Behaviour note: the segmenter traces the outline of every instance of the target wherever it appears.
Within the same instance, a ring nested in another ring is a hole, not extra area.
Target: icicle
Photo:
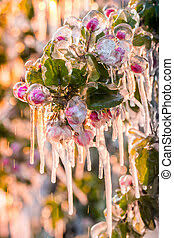
[[[57,155],[56,157],[56,151],[53,144],[52,145],[52,166],[51,181],[52,183],[56,183],[56,159]]]
[[[83,163],[84,159],[84,151],[83,146],[77,145],[78,149],[78,158],[80,163]]]
[[[117,118],[116,124],[117,124],[118,139],[119,147],[120,162],[120,166],[124,166],[124,148],[123,133],[123,126],[121,118],[121,114],[119,114]]]
[[[116,121],[115,116],[112,123],[113,130],[112,135],[112,139],[114,142],[117,138],[117,132]]]
[[[133,178],[133,182],[135,189],[135,196],[136,198],[140,198],[139,185],[138,181],[138,177],[136,168],[135,163],[135,158],[132,156],[130,156],[130,160],[131,172]]]
[[[142,103],[144,108],[145,116],[145,128],[144,128],[146,136],[148,136],[150,133],[150,124],[149,113],[147,99],[146,94],[144,88],[144,83],[143,76],[142,78],[141,76],[137,78],[138,82],[138,85],[141,98]]]
[[[68,149],[69,155],[69,159],[71,163],[72,168],[76,167],[75,166],[75,160],[74,151],[75,143],[74,145],[74,140],[70,140],[72,141],[68,142]]]
[[[72,215],[73,213],[73,197],[72,182],[72,169],[71,164],[67,155],[67,151],[65,151],[65,157],[66,161],[65,163],[66,163],[65,167],[66,175],[67,185],[68,195],[69,211],[69,215]]]
[[[52,156],[56,159],[54,160],[55,162],[55,168],[58,168],[59,162],[59,151],[60,145],[59,144],[61,143],[57,142],[59,143],[53,142],[52,145]]]
[[[112,232],[112,191],[111,174],[111,170],[110,165],[109,154],[106,149],[105,146],[100,146],[100,148],[98,148],[100,157],[101,157],[103,163],[104,169],[105,182],[106,198],[106,202],[107,214],[106,218],[107,226],[107,232],[109,236],[109,238],[111,238]]]
[[[126,84],[126,75],[124,71],[122,79],[123,89],[127,89]]]
[[[61,151],[60,149],[60,157],[65,169],[66,177],[66,181],[68,193],[68,197],[69,211],[69,215],[72,215],[73,213],[73,198],[72,181],[72,169],[70,159],[69,161],[67,150],[64,149],[62,145],[60,146],[62,149]]]
[[[113,71],[113,67],[111,65],[110,69],[111,75],[111,84],[114,84],[114,78]]]
[[[87,165],[87,171],[91,171],[91,164],[90,153],[88,145],[85,149],[86,149]]]
[[[131,71],[128,70],[126,71],[127,75],[128,89],[130,94],[133,94],[135,91],[135,86],[136,88],[135,84],[136,86],[135,82],[134,75]]]
[[[34,164],[34,157],[35,141],[35,125],[36,121],[35,123],[36,117],[36,108],[34,107],[30,107],[30,164]]]
[[[98,174],[99,179],[103,179],[103,163],[101,158],[99,154],[99,176]]]
[[[100,129],[98,128],[96,128],[96,147],[98,148],[99,147],[100,137]]]
[[[44,114],[43,107],[41,107],[38,109],[38,113],[37,128],[37,137],[39,149],[40,155],[40,173],[43,174],[44,172],[45,159],[44,158],[44,145],[45,139],[44,132],[43,115]]]

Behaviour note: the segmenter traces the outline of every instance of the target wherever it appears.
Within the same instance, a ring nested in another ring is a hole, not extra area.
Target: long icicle
[[[117,126],[118,138],[119,148],[120,162],[120,166],[124,166],[124,147],[123,132],[123,125],[121,117],[121,113],[120,113],[117,118]]]
[[[66,150],[65,152],[65,161],[66,159],[65,163],[66,179],[67,183],[68,197],[69,211],[69,215],[72,215],[73,213],[73,197],[72,182],[72,169],[70,161],[68,157],[68,154]]]
[[[72,215],[73,213],[73,197],[72,180],[72,169],[71,165],[70,158],[68,158],[69,153],[68,153],[66,149],[60,144],[60,156],[62,163],[63,163],[66,175],[66,181],[68,193],[68,197],[69,211],[69,215]]]
[[[34,107],[30,107],[30,164],[34,164],[34,158],[35,142],[35,132],[36,116],[36,108]]]
[[[43,174],[44,172],[45,161],[44,156],[44,144],[45,140],[44,135],[44,125],[43,121],[44,117],[43,119],[44,113],[43,109],[42,107],[38,109],[38,113],[37,128],[37,137],[39,149],[40,155],[40,173]]]
[[[89,146],[86,146],[85,150],[86,149],[87,165],[87,171],[91,171],[91,162],[90,153]]]
[[[107,232],[109,236],[109,238],[111,238],[112,234],[112,189],[111,174],[111,170],[109,157],[109,153],[107,151],[106,147],[101,145],[99,148],[99,154],[102,160],[104,168],[105,185],[106,195],[106,202],[107,214],[106,218],[107,226]]]
[[[142,103],[144,108],[145,116],[145,130],[144,128],[146,136],[148,136],[150,133],[150,124],[149,113],[147,99],[144,87],[144,83],[143,76],[142,77],[140,76],[137,78],[138,82],[139,92],[140,94]]]

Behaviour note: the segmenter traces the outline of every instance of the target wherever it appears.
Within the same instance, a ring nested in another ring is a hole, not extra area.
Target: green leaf
[[[149,149],[146,148],[145,148],[138,150],[138,152],[139,154],[135,161],[136,163],[136,167],[138,171],[138,176],[139,180],[143,185],[148,186],[152,184],[156,176],[157,178],[159,171],[158,164],[159,161],[158,156],[159,156],[158,152],[154,149],[147,150]]]
[[[78,88],[84,85],[85,85],[87,79],[86,72],[86,66],[84,66],[81,70],[76,68],[73,68],[72,71],[70,83],[73,88]]]
[[[92,87],[88,88],[87,93],[87,98],[86,102],[87,102],[88,109],[93,110],[99,110],[101,109],[115,107],[121,104],[123,100],[123,96],[120,94],[118,90],[111,90],[107,88],[107,87],[100,84],[98,84],[98,88]]]
[[[58,86],[60,85],[64,87],[68,85],[69,82],[68,77],[68,70],[66,66],[65,65],[65,61],[61,59],[57,59],[47,58],[43,60],[42,65],[42,76],[44,80],[45,85],[48,86]]]
[[[101,37],[105,36],[104,32],[102,32],[96,36],[96,43]]]
[[[53,228],[55,228],[56,224],[56,222],[60,219],[64,217],[63,213],[61,209],[61,205],[56,202],[52,200],[50,200],[46,202],[46,206],[47,205],[51,207],[51,215]]]
[[[141,104],[141,99],[138,87],[138,84],[136,80],[136,89],[134,95],[134,96]],[[130,105],[130,101],[128,101],[130,108],[135,112],[139,112],[140,109],[137,105],[133,106]]]
[[[127,209],[128,204],[131,204],[134,200],[135,202],[135,197],[133,192],[131,191],[133,190],[129,190],[126,194],[122,195],[121,193],[117,192],[118,197],[120,197],[120,198],[117,203],[123,211],[126,211]]]
[[[85,29],[86,28],[82,27],[81,32],[82,37],[85,39],[86,38]]]
[[[41,70],[37,70],[39,71],[33,69],[32,70],[27,72],[26,77],[26,82],[31,85],[32,84],[36,83],[44,85],[44,83],[42,79],[42,74]]]
[[[43,50],[43,54],[49,56],[47,57],[51,57],[52,49],[52,44],[51,39],[45,46]]]
[[[99,82],[105,81],[109,78],[109,74],[108,71],[104,65],[98,62],[95,56],[91,54],[88,54],[88,55],[92,61],[93,62],[93,66],[94,70],[92,71],[94,71],[91,76],[89,81],[101,81]],[[95,74],[95,78],[94,76]]]
[[[146,35],[143,35],[141,32],[140,34],[134,35],[133,41],[133,45],[136,46],[141,46],[145,45],[145,46],[148,51],[151,47],[151,40],[150,36]]]
[[[156,216],[156,213],[158,213],[158,200],[153,198],[149,196],[141,196],[139,200],[139,207],[141,216],[144,223],[147,228],[151,230],[154,230],[156,226],[154,220]]]

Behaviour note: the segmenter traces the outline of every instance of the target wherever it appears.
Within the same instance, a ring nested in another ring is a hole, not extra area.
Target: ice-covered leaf
[[[88,88],[87,93],[87,103],[88,109],[93,110],[99,110],[101,109],[115,107],[121,104],[123,100],[123,97],[118,90],[109,90],[107,87],[100,84],[98,84],[98,88],[92,87]]]
[[[42,63],[42,76],[44,80],[44,84],[47,86],[60,86],[58,85],[66,86],[68,83],[67,77],[68,75],[68,70],[66,66],[65,65],[65,61],[61,59],[59,59],[45,58]]]
[[[151,185],[156,176],[158,176],[159,171],[158,170],[158,160],[159,162],[158,156],[159,156],[157,151],[154,149],[150,149],[145,148],[138,150],[138,152],[139,154],[135,161],[136,163],[136,167],[138,171],[138,176],[140,183],[141,183],[146,186]]]
[[[25,79],[27,83],[31,85],[32,84],[36,83],[44,85],[44,83],[42,79],[42,74],[41,70],[36,70],[32,69],[32,70],[27,72],[26,75]]]

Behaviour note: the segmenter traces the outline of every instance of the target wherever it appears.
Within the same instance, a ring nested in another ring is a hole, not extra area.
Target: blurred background
[[[106,0],[4,0],[0,0],[0,238],[74,238],[85,238],[89,237],[89,228],[99,221],[105,220],[103,212],[105,208],[105,204],[104,181],[98,179],[98,154],[95,148],[91,148],[92,162],[92,172],[87,172],[83,173],[83,168],[81,164],[77,164],[76,168],[73,172],[74,208],[74,213],[72,217],[68,215],[67,191],[65,183],[65,174],[63,168],[60,164],[57,174],[57,181],[55,185],[50,182],[50,174],[49,163],[46,167],[46,173],[40,176],[39,169],[39,155],[36,145],[35,156],[35,163],[33,167],[29,163],[29,109],[28,105],[14,98],[12,92],[13,85],[21,79],[24,79],[24,63],[30,59],[35,60],[41,56],[43,47],[67,16],[83,17],[90,10],[102,9],[106,3],[111,2]],[[126,172],[127,168],[120,172],[120,168],[117,162],[118,144],[111,142],[111,134],[108,132],[107,138],[109,151],[112,155],[111,159],[112,169],[113,192],[118,186],[118,178],[121,174]],[[126,5],[128,1],[118,0],[113,2],[120,7]]]

